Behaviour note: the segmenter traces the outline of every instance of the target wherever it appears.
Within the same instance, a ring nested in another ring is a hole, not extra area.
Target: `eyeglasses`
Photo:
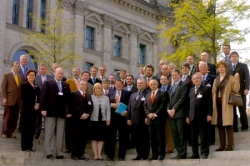
[[[99,70],[102,71],[106,71],[104,70]]]

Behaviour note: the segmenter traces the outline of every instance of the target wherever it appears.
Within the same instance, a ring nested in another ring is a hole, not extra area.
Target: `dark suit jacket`
[[[96,79],[95,83],[99,83],[102,84],[102,81],[96,77]],[[92,81],[91,76],[90,79],[87,81],[91,84],[94,85]]]
[[[137,100],[136,101],[136,97],[138,93],[139,92],[134,92],[130,97],[128,108],[127,117],[127,119],[132,121],[132,124],[144,124],[146,116],[144,110],[144,105],[145,97],[149,92],[150,94],[150,90],[144,89],[141,93]]]
[[[193,83],[192,82],[192,77],[188,75],[185,80],[184,83],[188,85],[188,90],[192,87]]]
[[[131,90],[130,91],[130,95],[133,94],[133,93],[138,91],[137,87],[134,85],[133,85]],[[127,88],[127,86],[122,89],[128,91]]]
[[[186,111],[188,104],[187,106],[188,99],[187,101],[188,91],[188,85],[181,81],[180,81],[174,92],[173,91],[173,87],[171,87],[169,93],[170,97],[170,101],[168,107],[170,110],[174,108],[175,109],[175,113],[174,118],[182,118],[186,116],[185,109]]]
[[[196,95],[195,92],[195,87],[191,88],[189,92],[190,105],[190,109],[188,109],[187,116],[188,117],[190,118],[190,121],[192,121],[195,119],[202,123],[206,123],[208,121],[206,120],[208,115],[212,116],[212,92],[211,87],[202,85],[201,84]]]
[[[70,92],[69,85],[66,83],[62,81],[61,80],[62,90],[63,95],[62,96],[57,93],[59,93],[59,89],[55,80],[55,79],[48,81],[45,81],[41,92],[41,97],[40,108],[42,112],[43,110],[47,111],[47,115],[45,116],[52,117],[66,118],[67,107],[69,103],[70,99]]]
[[[147,118],[150,113],[154,113],[158,116],[155,119],[151,120],[149,120],[149,124],[153,123],[154,124],[165,124],[166,120],[166,106],[167,104],[166,99],[165,92],[158,90],[156,94],[154,99],[154,103],[151,103],[151,95],[152,91],[146,95],[144,105],[144,110]]]
[[[214,75],[212,75],[208,73],[208,74],[204,83],[201,83],[206,86],[210,86],[212,88],[213,87],[214,79],[216,79],[216,76]]]
[[[163,91],[163,92],[165,92],[165,96],[166,96],[166,108],[168,108],[168,105],[170,101],[169,91],[171,86],[169,85],[167,87],[166,91]],[[168,115],[167,112],[166,112],[166,118]],[[161,90],[162,91],[160,87],[159,90]],[[168,111],[166,110],[166,111]]]
[[[161,70],[160,72],[159,72],[155,75],[159,80],[162,74]]]
[[[232,63],[229,64],[227,68],[227,74],[232,75],[236,75],[234,74],[239,73],[240,79],[240,91],[238,92],[243,93],[245,89],[249,89],[249,71],[247,65],[243,63],[238,62],[234,71],[232,69]]]
[[[192,76],[196,71],[196,66],[194,64],[191,69],[190,67],[191,73],[190,71],[190,76]]]
[[[207,63],[208,67],[208,71],[210,71],[209,74],[216,75],[216,66],[215,65],[211,63]]]
[[[4,74],[1,86],[1,91],[2,99],[7,99],[7,103],[2,105],[12,106],[16,104],[16,102],[17,102],[19,106],[21,100],[20,91],[19,87],[23,81],[22,77],[19,75],[18,74],[19,86],[17,86],[14,76],[12,72],[9,72]]]
[[[121,102],[126,105],[130,104],[129,103],[130,92],[126,91],[127,90],[123,90],[121,91],[120,102]],[[108,96],[110,100],[110,103],[114,103],[116,102],[115,97],[116,99],[116,90],[112,91],[110,91],[109,96]],[[111,108],[111,115],[114,114],[116,109],[115,108]]]
[[[85,113],[91,115],[91,114],[93,110],[93,102],[90,94],[85,93],[85,97],[84,99],[79,90],[78,90],[71,93],[70,102],[69,111],[68,113],[73,115],[74,118],[78,119]],[[88,103],[90,102],[91,104]]]
[[[23,82],[20,87],[21,95],[21,101],[20,112],[29,112],[31,113],[35,111],[34,109],[35,103],[40,103],[40,89],[36,84],[34,88],[29,82]],[[35,110],[38,111],[40,110]]]
[[[22,77],[23,81],[27,81],[26,73],[23,73],[21,66],[20,64],[20,70],[19,68],[18,74]],[[26,71],[30,70],[28,69],[27,67]]]
[[[41,76],[39,73],[37,76],[36,74],[35,83],[38,87],[39,85],[40,91],[42,88],[42,81]],[[54,79],[54,76],[47,74],[46,75],[46,81],[48,81]]]

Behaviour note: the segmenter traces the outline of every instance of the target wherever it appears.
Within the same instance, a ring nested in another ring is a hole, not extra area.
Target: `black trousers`
[[[158,155],[160,155],[165,157],[166,150],[166,146],[165,129],[165,124],[155,124],[153,123],[149,125],[150,137],[151,141],[152,157],[158,157]],[[161,151],[158,151],[158,147],[159,149]]]
[[[72,147],[72,154],[70,155],[74,156],[79,157],[83,155],[86,147],[87,141],[89,137],[89,126],[90,122],[89,117],[87,120],[83,120],[72,118],[73,121],[75,121],[75,125],[73,130],[72,133],[72,143],[71,141]]]
[[[210,133],[209,132],[209,123],[205,122],[199,122],[198,120],[194,119],[194,120],[190,122],[191,135],[192,145],[192,150],[194,155],[199,155],[198,144],[198,137],[200,134],[201,144],[201,154],[204,155],[208,156],[209,154],[209,137],[208,137]]]
[[[40,137],[42,126],[42,118],[43,118],[40,111],[38,111],[36,117],[36,125],[34,137],[37,139]]]
[[[75,126],[74,123],[76,120],[77,119],[75,119],[72,117],[69,118],[66,118],[65,123],[65,142],[66,146],[65,144],[67,150],[71,151],[73,146],[73,138],[74,140],[73,136],[74,132],[73,134]],[[77,120],[78,121],[78,118]]]
[[[248,130],[248,121],[246,111],[246,95],[244,95],[244,91],[242,94],[241,92],[241,96],[243,101],[243,105],[242,107],[238,107],[240,115],[241,129],[244,130]],[[236,108],[236,106],[234,106],[234,122],[233,126],[235,132],[236,131],[238,130],[238,118]]]
[[[21,147],[23,151],[32,149],[33,145],[33,139],[35,131],[36,122],[36,118],[37,112],[34,110],[28,110],[30,111],[25,111],[21,112],[21,128],[22,126],[21,135]]]
[[[169,120],[170,124],[174,141],[176,150],[177,150],[177,155],[182,158],[186,158],[187,154],[187,143],[185,135],[184,127],[186,122],[184,117],[182,118],[175,118],[177,119],[169,118]]]
[[[105,143],[105,151],[107,155],[110,159],[114,159],[115,154],[116,140],[117,132],[118,130],[119,138],[119,145],[118,158],[125,158],[126,153],[129,139],[129,130],[126,117],[122,117],[121,115],[115,114],[111,116],[111,123],[109,127],[108,125],[107,132],[107,137]]]
[[[138,156],[138,157],[147,158],[148,158],[150,150],[150,145],[149,130],[147,125],[145,124],[133,124],[132,127],[132,136],[135,142],[136,151]]]

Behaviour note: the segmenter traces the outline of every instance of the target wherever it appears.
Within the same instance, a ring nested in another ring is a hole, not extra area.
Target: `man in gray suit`
[[[35,82],[36,85],[39,86],[40,90],[42,90],[43,83],[46,81],[48,81],[54,79],[54,76],[47,74],[48,72],[48,68],[46,64],[41,64],[39,67],[39,74],[36,75]],[[40,135],[42,127],[42,116],[40,112],[38,112],[37,117],[36,124],[36,128],[34,136],[34,138],[38,139]]]
[[[28,70],[27,65],[29,61],[28,55],[21,55],[20,58],[20,68],[18,73],[21,77],[22,75],[23,81],[26,81],[26,73]]]
[[[52,159],[54,158],[53,154],[55,146],[56,148],[56,155],[57,153],[56,159],[63,159],[64,157],[62,152],[63,144],[63,140],[65,120],[66,116],[67,118],[71,117],[71,115],[67,113],[66,109],[68,106],[70,98],[70,89],[68,84],[63,81],[62,81],[64,73],[63,69],[58,67],[55,71],[55,79],[49,81],[45,81],[41,92],[40,106],[41,112],[42,115],[45,116],[45,124],[44,122],[45,129],[44,140],[44,144],[47,156],[46,158],[48,159]],[[54,139],[54,134],[56,134],[56,136]]]

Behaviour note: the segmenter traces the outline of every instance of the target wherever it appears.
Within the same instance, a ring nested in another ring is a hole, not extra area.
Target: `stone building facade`
[[[156,27],[162,23],[162,19],[166,17],[170,18],[171,11],[167,6],[170,0],[67,0],[64,4],[64,8],[63,17],[69,19],[75,19],[71,29],[77,33],[85,33],[83,39],[77,39],[74,49],[77,54],[83,56],[82,61],[74,61],[75,65],[80,67],[83,70],[88,69],[92,65],[99,66],[104,65],[107,69],[107,73],[112,73],[119,70],[124,69],[129,73],[136,75],[138,74],[138,67],[142,64],[152,64],[159,71],[158,64],[159,59],[158,54],[167,51],[174,51],[174,47],[168,45],[164,45],[164,40],[157,37],[160,32]],[[56,5],[54,0],[2,0],[0,7],[0,71],[2,76],[4,72],[9,71],[9,67],[12,61],[18,58],[17,52],[24,51],[36,48],[29,48],[22,38],[24,28],[29,28],[32,30],[39,30],[39,27],[33,22],[29,20],[28,12],[30,11],[42,17],[41,8],[52,9]],[[167,26],[171,26],[170,22]],[[66,74],[70,75],[70,71]],[[71,6],[74,2],[74,7]]]

